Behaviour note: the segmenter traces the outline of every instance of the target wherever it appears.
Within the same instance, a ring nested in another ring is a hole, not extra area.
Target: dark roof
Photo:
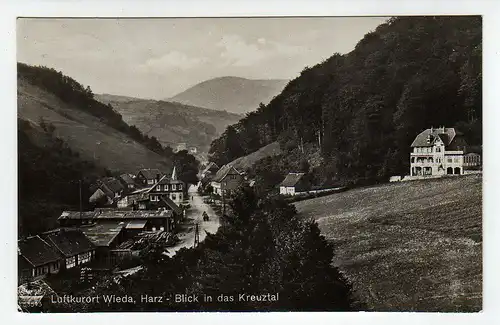
[[[123,174],[119,176],[122,182],[128,185],[135,185],[135,182],[133,178],[128,174]]]
[[[209,171],[215,171],[219,169],[218,165],[216,163],[212,162],[210,162],[205,168],[202,172],[203,174],[208,172]]]
[[[224,165],[224,166],[220,168],[212,180],[214,182],[220,183],[228,174],[236,174],[240,175],[242,174],[231,165],[227,164],[229,165]]]
[[[161,198],[161,200],[169,206],[174,212],[178,214],[182,213],[182,209],[173,201],[167,196],[162,195]]]
[[[454,139],[456,135],[456,132],[454,128],[447,128],[441,127],[443,128],[435,128],[427,129],[418,134],[412,143],[410,147],[424,147],[433,146],[435,141],[438,139],[441,139],[445,146],[448,146]]]
[[[61,257],[51,245],[39,236],[33,236],[18,241],[18,247],[20,255],[26,259],[26,261],[34,267],[46,264],[52,262],[58,261]]]
[[[95,248],[95,247],[92,243],[85,235],[81,230],[77,229],[68,229],[63,228],[47,232],[41,235],[43,238],[65,256],[70,257],[82,253],[89,251]]]
[[[85,226],[80,228],[90,241],[96,246],[109,246],[121,232],[125,225],[122,221],[103,221],[98,223],[91,226]]]
[[[303,173],[289,173],[285,178],[279,185],[280,186],[288,187],[292,187],[296,185],[305,174]]]
[[[164,175],[163,174],[159,169],[141,169],[138,173],[137,175],[141,174],[147,179],[154,179],[159,175],[160,177]]]
[[[119,193],[125,189],[123,182],[113,177],[107,177],[109,178],[105,178],[98,180],[96,186],[93,186],[94,191],[97,191],[97,189],[101,189],[104,193],[104,194],[114,200],[116,192],[117,193]],[[92,196],[94,201],[95,200],[101,198],[95,192]]]

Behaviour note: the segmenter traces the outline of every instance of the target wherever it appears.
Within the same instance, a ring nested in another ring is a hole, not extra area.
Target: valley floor
[[[429,311],[452,312],[473,312],[482,310],[482,175],[467,176],[389,184],[356,189],[341,193],[296,203],[297,210],[305,218],[314,218],[326,238],[334,243],[336,256],[335,263],[353,284],[356,295],[371,311]]]

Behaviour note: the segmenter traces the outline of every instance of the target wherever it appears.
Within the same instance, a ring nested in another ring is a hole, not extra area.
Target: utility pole
[[[223,188],[222,193],[222,202],[223,206],[222,215],[224,216],[226,214],[226,210],[225,195],[225,191]]]
[[[79,183],[79,202],[80,218],[80,222],[82,219],[82,211],[83,213],[82,208],[82,182],[80,178]]]
[[[193,248],[196,248],[199,244],[199,233],[198,220],[195,225],[195,229],[194,242]]]

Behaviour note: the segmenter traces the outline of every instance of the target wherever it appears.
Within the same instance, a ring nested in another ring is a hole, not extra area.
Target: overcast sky
[[[236,76],[254,79],[290,79],[296,77],[305,66],[311,66],[327,58],[336,52],[345,53],[350,52],[362,37],[387,19],[378,17],[340,18],[188,18],[166,19],[17,19],[18,61],[30,64],[48,66],[74,78],[85,86],[89,85],[95,93],[107,93],[137,97],[162,99],[170,97],[204,80],[222,76]]]

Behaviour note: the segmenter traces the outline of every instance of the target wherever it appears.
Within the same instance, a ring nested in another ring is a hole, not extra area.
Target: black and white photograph
[[[373,312],[474,313],[483,311],[483,154],[483,97],[483,19],[481,15],[389,15],[383,16],[197,17],[20,17],[16,18],[17,112],[17,311],[23,313],[197,312]]]

